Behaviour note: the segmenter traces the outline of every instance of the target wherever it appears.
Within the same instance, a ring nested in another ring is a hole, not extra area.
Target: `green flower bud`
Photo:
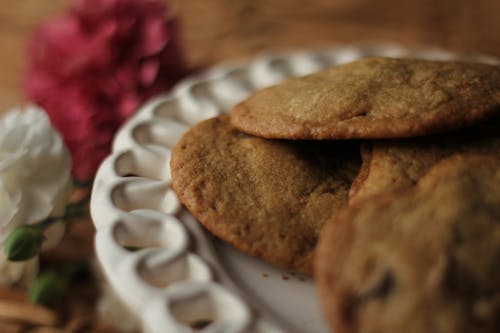
[[[67,291],[68,287],[68,277],[64,274],[59,274],[54,271],[47,271],[38,276],[33,283],[29,291],[30,300],[34,303],[44,305],[49,305],[62,298]]]
[[[4,252],[7,258],[12,261],[23,261],[31,258],[37,255],[45,238],[43,233],[43,229],[36,225],[26,225],[17,228],[9,234],[4,244]]]

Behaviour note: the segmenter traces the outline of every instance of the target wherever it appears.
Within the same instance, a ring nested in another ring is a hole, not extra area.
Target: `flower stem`
[[[58,221],[60,221],[63,219],[60,217],[49,217],[45,219],[38,223],[31,225],[33,227],[37,227],[44,231],[50,226],[54,223]]]
[[[22,261],[30,259],[37,255],[45,239],[44,232],[48,227],[57,222],[67,222],[74,218],[85,216],[87,213],[88,204],[91,198],[87,195],[80,199],[67,205],[63,216],[49,217],[37,223],[29,225],[23,225],[16,228],[9,234],[4,243],[4,252],[7,258],[12,261]]]
[[[84,196],[84,197],[75,202],[69,203],[66,207],[63,218],[66,221],[73,219],[78,217],[85,216],[87,212],[87,207],[90,200],[90,196]]]

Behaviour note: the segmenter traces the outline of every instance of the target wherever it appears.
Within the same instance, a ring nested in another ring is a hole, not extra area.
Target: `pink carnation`
[[[117,129],[134,111],[139,104],[150,96],[167,89],[185,73],[180,49],[177,43],[174,23],[161,0],[74,0],[68,13],[40,27],[29,43],[29,69],[25,78],[24,86],[27,96],[45,109],[54,125],[61,132],[73,158],[73,174],[77,179],[88,180],[92,178],[100,162],[109,154],[112,138]]]

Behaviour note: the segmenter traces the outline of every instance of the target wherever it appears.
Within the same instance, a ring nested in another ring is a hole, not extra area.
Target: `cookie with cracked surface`
[[[322,232],[316,254],[315,276],[325,316],[336,333],[406,332],[413,333],[436,332],[442,333],[497,332],[500,324],[500,216],[500,156],[457,155],[443,161],[434,167],[414,187],[361,201],[341,212],[327,224]]]
[[[370,138],[387,138],[419,136],[463,127],[489,117],[500,112],[500,66],[466,62],[449,62],[378,57],[370,57],[298,78],[292,78],[280,84],[260,90],[234,107],[230,113],[232,124],[243,132],[267,138],[304,139]]]
[[[362,200],[372,195],[412,186],[436,164],[456,153],[481,153],[500,154],[500,117],[480,125],[444,134],[418,138],[383,140],[375,140],[364,143],[361,148],[363,163],[359,174],[354,181],[349,193],[349,200],[351,204],[358,200]]]
[[[308,274],[312,273],[312,259],[319,232],[325,221],[337,210],[347,204],[348,190],[360,167],[359,146],[357,142],[306,142],[264,139],[241,133],[230,125],[228,116],[221,116],[200,123],[188,131],[173,149],[171,163],[173,188],[180,200],[195,217],[211,232],[240,250],[283,268],[291,269]]]

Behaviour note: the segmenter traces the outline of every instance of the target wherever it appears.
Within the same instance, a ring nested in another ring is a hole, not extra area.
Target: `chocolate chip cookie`
[[[448,133],[419,138],[386,140],[375,140],[364,143],[361,148],[363,163],[359,174],[352,186],[349,194],[351,203],[379,193],[386,192],[414,185],[432,166],[456,153],[483,153],[500,154],[500,118],[473,127]]]
[[[443,161],[434,167],[412,188],[381,195],[357,203],[344,210],[328,223],[321,235],[316,258],[316,280],[326,317],[335,333],[374,332],[396,333],[407,332],[412,333],[435,332],[445,333],[498,332],[500,324],[500,158],[496,156],[458,155]]]
[[[355,142],[322,142],[267,140],[242,133],[229,124],[228,116],[221,116],[203,122],[190,129],[173,149],[171,163],[173,187],[180,200],[195,217],[211,232],[242,251],[281,267],[311,274],[313,253],[316,246],[319,231],[332,214],[346,205],[350,186],[360,167],[359,144]]]
[[[350,63],[341,65],[303,77],[289,79],[281,84],[260,90],[234,107],[230,113],[232,124],[243,132],[267,138],[304,139],[370,138],[395,138],[425,135],[463,127],[500,113],[500,67],[477,63],[452,61],[446,62],[411,59],[400,59],[380,57],[369,57]]]

